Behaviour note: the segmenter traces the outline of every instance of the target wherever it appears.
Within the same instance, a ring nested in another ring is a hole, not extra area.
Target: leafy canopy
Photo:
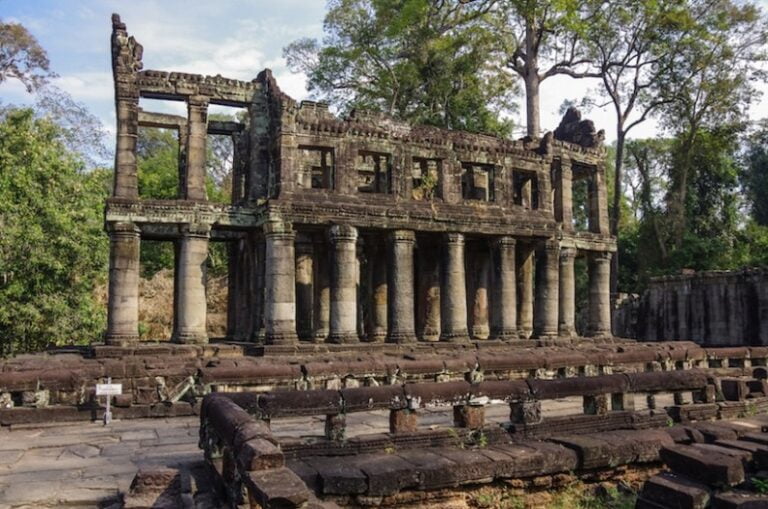
[[[85,343],[99,339],[105,325],[105,306],[96,296],[96,287],[104,282],[107,271],[108,240],[103,231],[103,203],[108,194],[110,173],[101,169],[84,173],[82,159],[65,147],[66,138],[61,128],[45,119],[36,118],[31,109],[9,109],[0,121],[0,259],[0,352],[37,350],[49,344]]]

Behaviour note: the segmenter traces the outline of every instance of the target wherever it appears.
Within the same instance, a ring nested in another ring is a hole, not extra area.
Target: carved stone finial
[[[600,146],[604,139],[604,131],[597,132],[595,128],[594,123],[590,120],[582,120],[581,113],[576,107],[569,107],[559,125],[554,132],[554,138],[559,140],[577,144],[588,148],[592,148]]]

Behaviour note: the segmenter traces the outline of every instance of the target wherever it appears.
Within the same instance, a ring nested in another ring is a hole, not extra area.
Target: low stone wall
[[[630,297],[623,300],[614,314],[614,333],[623,337],[630,337],[646,341],[690,340],[705,345],[768,345],[768,272],[764,269],[747,269],[735,271],[712,271],[661,277],[652,279],[646,292],[640,297]]]
[[[717,368],[727,374],[739,374],[753,366],[767,365],[768,347],[702,348],[689,342],[643,344],[630,342],[605,344],[587,343],[572,346],[525,348],[508,343],[480,341],[456,347],[380,345],[377,349],[370,346],[274,354],[251,355],[252,344],[215,344],[203,346],[167,345],[148,345],[136,348],[98,347],[11,358],[0,363],[0,424],[9,425],[27,422],[67,421],[101,419],[106,401],[95,396],[95,385],[109,379],[123,385],[123,394],[112,398],[115,418],[176,416],[196,413],[201,397],[212,392],[266,392],[275,389],[309,390],[366,387],[416,382],[434,382],[565,378],[624,372],[667,371],[703,367]]]
[[[738,436],[750,429],[762,431],[761,425],[738,423],[735,428],[698,421],[760,415],[768,409],[768,386],[763,379],[718,377],[708,370],[692,370],[684,372],[637,373],[551,380],[440,383],[294,392],[211,394],[204,399],[201,414],[201,443],[206,459],[230,503],[261,507],[314,507],[407,506],[427,494],[496,482],[544,483],[564,475],[579,478],[611,478],[623,467],[661,467],[662,451],[673,450],[676,444]],[[347,414],[387,408],[390,413],[390,432],[345,438],[344,425]],[[310,428],[305,438],[278,438],[281,417],[326,415],[324,436],[313,436]],[[583,414],[543,419],[540,410],[542,401],[578,395],[584,398]],[[449,406],[454,407],[454,427],[434,429],[418,427],[419,408]],[[633,410],[634,396],[645,395],[650,402],[657,392],[673,392],[675,404],[663,409]],[[490,401],[506,401],[510,406],[510,423],[484,423],[483,408]],[[714,466],[707,475],[719,475]]]

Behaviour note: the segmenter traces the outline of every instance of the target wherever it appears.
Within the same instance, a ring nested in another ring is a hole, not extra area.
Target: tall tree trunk
[[[618,239],[618,227],[620,220],[621,210],[620,210],[622,186],[623,168],[623,157],[626,139],[626,133],[623,128],[623,122],[619,121],[617,124],[617,135],[615,161],[614,184],[614,194],[612,206],[610,210],[610,217],[609,221],[610,229],[610,233]],[[611,294],[614,295],[618,292],[618,278],[619,258],[618,251],[613,256],[611,260]]]
[[[530,137],[538,138],[540,134],[540,98],[539,94],[540,80],[538,65],[538,50],[536,47],[536,18],[530,17],[526,22],[525,40],[526,54],[524,70],[524,78],[526,97],[527,133]]]
[[[535,69],[532,71],[528,69],[525,79],[527,131],[528,137],[537,138],[540,136],[540,99],[539,92],[540,82],[538,73]]]

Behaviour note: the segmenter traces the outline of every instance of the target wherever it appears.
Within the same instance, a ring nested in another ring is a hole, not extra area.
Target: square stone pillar
[[[208,98],[204,96],[190,96],[188,100],[188,125],[186,149],[187,152],[185,186],[183,197],[190,200],[207,200],[207,196],[205,184],[206,176],[205,167],[206,163],[207,119]]]
[[[562,223],[563,231],[569,232],[573,231],[573,201],[572,197],[573,191],[572,172],[571,159],[561,159],[557,173],[557,180],[555,184],[555,219]]]
[[[139,339],[138,326],[139,296],[140,240],[140,231],[134,223],[115,223],[108,225],[110,241],[108,308],[107,329],[105,335],[105,342],[110,345],[124,346],[136,343]]]
[[[359,341],[357,330],[357,286],[358,262],[356,245],[358,236],[357,228],[347,225],[335,225],[330,228],[329,237],[333,253],[332,260],[330,302],[330,331],[328,341],[334,343],[353,343]]]
[[[535,257],[533,245],[524,242],[517,247],[518,265],[517,264],[519,308],[518,317],[518,327],[519,335],[525,339],[530,338],[533,332],[534,284],[533,285]]]
[[[463,234],[457,233],[447,233],[444,237],[443,258],[441,268],[442,275],[441,290],[441,340],[452,342],[466,340],[468,336],[467,325],[467,313],[466,284],[464,258],[465,239]]]
[[[560,270],[559,293],[559,335],[562,337],[572,337],[576,336],[575,322],[575,273],[574,266],[577,250],[572,248],[565,248],[560,250]]]
[[[611,336],[611,311],[610,292],[611,252],[591,252],[589,256],[589,314],[588,333],[592,336]]]
[[[388,288],[389,305],[388,330],[387,342],[398,343],[412,342],[416,340],[415,327],[414,276],[414,253],[415,235],[413,231],[407,230],[397,230],[390,232],[388,238],[389,277]]]
[[[494,262],[493,267],[492,297],[491,302],[492,307],[491,318],[491,335],[492,339],[508,340],[517,338],[517,286],[515,264],[516,266],[516,240],[508,236],[494,238],[492,245]]]
[[[534,327],[536,336],[540,338],[550,337],[556,337],[558,333],[559,303],[559,245],[557,241],[546,241],[537,253],[536,268],[536,288],[534,315]]]
[[[116,100],[117,125],[115,159],[115,169],[113,191],[113,197],[119,198],[138,199],[137,143],[138,137],[138,105],[139,101],[138,92],[126,91],[122,95],[118,89]]]
[[[294,246],[295,234],[290,223],[274,221],[264,224],[264,232],[266,241],[265,264],[265,294],[264,311],[265,339],[267,344],[295,344],[298,339],[296,331],[295,274],[295,250]]]
[[[176,329],[173,334],[173,341],[179,343],[194,343],[199,344],[208,342],[207,328],[206,277],[206,267],[210,230],[210,225],[204,224],[190,224],[183,226],[179,243],[177,269],[175,276],[178,280],[177,293],[178,301],[175,307],[177,311],[176,324]]]

